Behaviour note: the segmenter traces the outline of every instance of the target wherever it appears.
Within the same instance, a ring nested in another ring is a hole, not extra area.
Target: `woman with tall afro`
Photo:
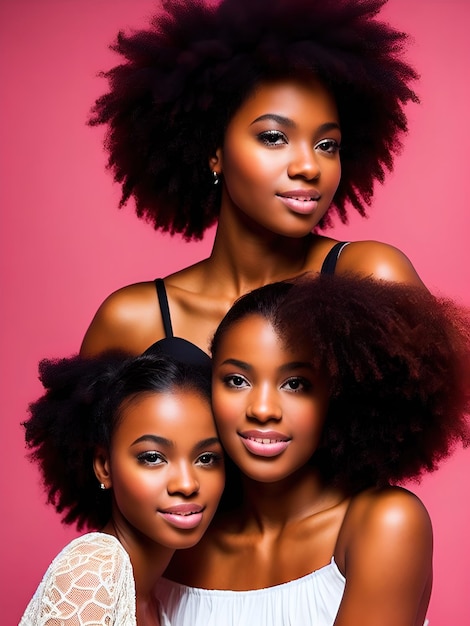
[[[187,352],[208,351],[210,339],[222,317],[238,297],[260,286],[307,272],[350,273],[423,286],[408,257],[391,245],[374,241],[338,242],[320,233],[335,217],[346,223],[350,210],[365,215],[377,183],[383,183],[407,132],[406,105],[418,100],[412,86],[418,75],[403,57],[407,36],[377,17],[386,0],[165,0],[146,29],[119,33],[113,47],[121,62],[105,73],[110,89],[95,101],[89,124],[105,126],[109,168],[122,188],[121,207],[132,199],[137,215],[158,230],[180,235],[187,240],[200,239],[211,225],[217,224],[211,256],[162,279],[125,286],[107,297],[97,311],[82,341],[81,353],[87,357],[111,349],[122,349],[138,355],[157,340],[174,335],[184,340]]]

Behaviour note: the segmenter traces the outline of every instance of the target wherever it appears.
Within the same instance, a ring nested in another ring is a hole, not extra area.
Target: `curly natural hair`
[[[109,82],[109,92],[96,99],[88,124],[108,126],[105,145],[109,155],[108,166],[113,172],[115,181],[122,185],[121,207],[133,196],[137,214],[162,231],[182,234],[185,239],[198,239],[217,219],[220,206],[220,186],[214,186],[208,160],[223,143],[225,128],[238,108],[261,82],[306,72],[320,79],[332,93],[337,103],[342,133],[342,177],[332,205],[343,222],[347,222],[347,204],[352,205],[362,216],[371,202],[375,181],[383,182],[386,171],[392,169],[394,155],[401,149],[401,136],[408,130],[404,105],[419,100],[410,86],[418,75],[402,57],[407,35],[375,18],[387,0],[222,0],[217,4],[201,0],[163,0],[163,9],[154,16],[148,29],[127,34],[120,32],[111,48],[123,57],[123,63],[102,74]],[[323,228],[331,224],[330,210],[318,225]]]
[[[171,392],[186,389],[194,390],[210,404],[210,375],[206,369],[185,364],[169,357],[147,353],[136,358],[116,352],[90,358],[77,356],[61,359],[47,359],[40,362],[39,369],[40,379],[46,391],[43,396],[29,405],[29,419],[23,422],[30,459],[38,464],[47,496],[47,502],[53,505],[65,524],[75,524],[77,528],[100,529],[110,520],[112,511],[111,490],[101,490],[94,472],[93,461],[96,449],[100,447],[109,451],[113,434],[126,403],[142,394]]]
[[[305,275],[288,283],[275,283],[253,291],[236,302],[213,336],[212,353],[215,358],[223,335],[241,319],[250,315],[259,315],[270,322],[284,342],[291,347],[310,345],[312,363],[329,381],[331,397],[321,442],[312,459],[327,482],[339,484],[352,493],[368,487],[381,486],[419,478],[422,473],[435,470],[441,460],[447,457],[457,443],[470,444],[470,310],[447,298],[435,296],[423,288],[354,276]]]

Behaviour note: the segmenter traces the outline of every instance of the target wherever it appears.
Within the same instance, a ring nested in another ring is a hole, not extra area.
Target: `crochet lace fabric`
[[[135,609],[135,590],[132,567],[127,553],[117,539],[109,535],[98,533],[89,533],[74,540],[63,549],[52,562],[20,621],[19,626],[136,626]]]

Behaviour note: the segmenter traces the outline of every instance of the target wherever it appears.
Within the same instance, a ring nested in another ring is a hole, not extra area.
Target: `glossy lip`
[[[321,195],[316,189],[311,189],[307,190],[301,189],[296,190],[292,190],[276,194],[276,197],[280,199],[283,204],[294,213],[302,215],[310,215],[318,209],[318,205]]]
[[[166,509],[158,510],[158,513],[171,525],[179,529],[189,530],[198,526],[202,522],[204,507],[194,503],[182,503],[184,504],[175,505]]]
[[[289,437],[276,431],[267,431],[252,430],[248,431],[244,431],[239,433],[242,442],[248,451],[256,456],[267,457],[274,457],[279,455],[286,450],[292,440]]]

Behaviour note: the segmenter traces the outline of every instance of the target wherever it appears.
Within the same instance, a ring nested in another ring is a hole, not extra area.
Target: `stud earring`
[[[218,185],[219,183],[219,177],[217,173],[217,172],[214,171],[212,172],[213,176],[213,183],[214,185]]]
[[[106,487],[104,483],[100,483],[100,489],[102,490],[106,490]]]

